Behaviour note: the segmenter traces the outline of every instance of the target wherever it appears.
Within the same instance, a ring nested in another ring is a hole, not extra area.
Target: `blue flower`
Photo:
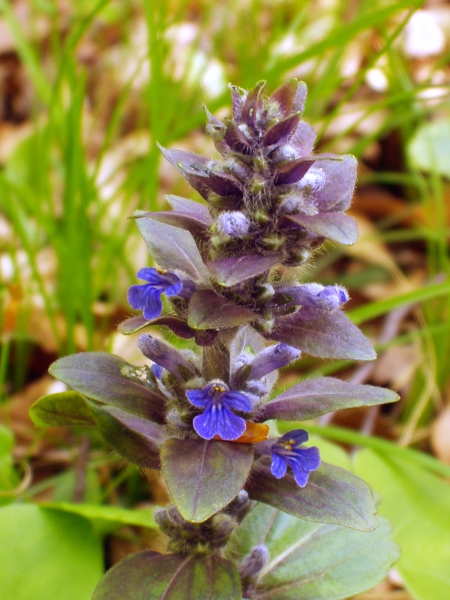
[[[224,384],[220,383],[211,383],[201,390],[188,390],[186,394],[190,402],[195,406],[205,409],[203,413],[195,417],[193,421],[193,426],[198,435],[204,439],[210,440],[216,435],[225,440],[231,441],[239,438],[244,432],[246,428],[246,421],[242,418],[234,414],[231,409],[247,412],[252,412],[252,404],[250,400],[246,395],[236,391],[228,390]]]
[[[288,464],[292,468],[296,482],[300,487],[304,487],[307,483],[310,472],[317,469],[320,464],[320,456],[318,447],[303,448],[299,446],[310,438],[308,434],[305,430],[294,430],[287,433],[271,446],[272,455],[271,473],[278,479],[282,478],[286,473]]]
[[[183,285],[178,276],[172,272],[157,268],[143,268],[137,274],[138,278],[147,281],[147,284],[130,286],[128,293],[128,301],[133,308],[143,310],[144,317],[149,320],[157,318],[162,313],[162,305],[161,296],[163,292],[168,296],[175,296],[181,292]]]

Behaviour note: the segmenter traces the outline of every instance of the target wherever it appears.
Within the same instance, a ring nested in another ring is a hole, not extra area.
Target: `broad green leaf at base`
[[[398,559],[399,549],[390,538],[390,526],[386,520],[382,519],[378,528],[372,532],[361,532],[338,526],[307,522],[260,503],[250,513],[232,536],[228,550],[229,556],[239,560],[258,545],[265,545],[269,552],[269,560],[258,576],[255,588],[249,597],[254,600],[340,600],[369,589],[385,577],[390,566]]]
[[[35,505],[16,505],[0,508],[0,515],[0,597],[5,600],[89,600],[103,570],[103,553],[100,541],[94,533],[91,524],[81,516],[42,508]]]
[[[401,546],[402,555],[397,567],[408,589],[417,600],[447,600],[450,596],[450,484],[434,475],[411,459],[387,454],[366,449],[356,455],[354,466],[357,473],[366,479],[373,488],[383,496],[380,513],[389,518],[393,526],[393,538]]]

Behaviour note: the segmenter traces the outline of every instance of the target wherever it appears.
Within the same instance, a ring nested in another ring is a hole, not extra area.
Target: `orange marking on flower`
[[[236,439],[237,440],[232,440],[232,443],[238,443],[251,444],[260,442],[264,441],[268,439],[269,427],[268,425],[261,423],[247,422],[246,426],[246,430],[243,435]],[[219,440],[223,440],[219,435],[215,435],[213,439]]]

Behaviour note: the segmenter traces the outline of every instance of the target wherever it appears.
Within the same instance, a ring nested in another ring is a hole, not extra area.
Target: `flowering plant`
[[[196,351],[180,349],[145,332],[139,337],[138,346],[150,364],[138,369],[118,357],[102,352],[84,353],[60,358],[49,371],[75,391],[41,398],[31,411],[36,423],[96,425],[105,439],[118,453],[136,465],[161,470],[174,505],[156,512],[156,521],[170,540],[167,555],[143,551],[124,560],[108,572],[94,592],[93,600],[202,598],[239,599],[342,598],[376,584],[396,557],[396,547],[389,539],[386,523],[377,528],[376,509],[371,489],[354,474],[321,461],[319,448],[307,445],[308,433],[300,428],[279,436],[275,421],[305,421],[334,410],[396,401],[395,392],[327,377],[305,380],[271,399],[279,369],[299,359],[302,352],[316,357],[371,360],[376,356],[369,341],[341,310],[350,297],[342,286],[299,282],[300,269],[326,240],[352,245],[358,236],[355,220],[344,214],[350,203],[356,179],[355,157],[313,153],[315,131],[301,119],[307,87],[293,78],[266,98],[262,82],[248,92],[231,85],[233,119],[221,121],[208,113],[207,129],[222,159],[214,161],[189,152],[161,148],[165,157],[201,195],[207,204],[169,195],[172,210],[152,213],[138,211],[134,218],[157,267],[143,267],[137,274],[142,283],[131,286],[128,296],[131,307],[142,312],[119,325],[124,334],[158,326],[168,327],[177,337],[194,340]],[[341,562],[358,574],[348,583]],[[286,533],[294,532],[294,543]]]

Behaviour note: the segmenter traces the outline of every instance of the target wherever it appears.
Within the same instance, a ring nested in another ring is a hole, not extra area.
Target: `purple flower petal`
[[[194,428],[200,437],[207,440],[212,439],[214,435],[218,435],[224,440],[230,441],[239,438],[244,432],[246,428],[246,423],[244,419],[233,414],[226,405],[212,402],[201,415],[196,416],[193,421]]]
[[[135,285],[130,287],[128,291],[128,300],[132,308],[143,310],[144,317],[148,320],[152,320],[160,315],[162,311],[162,303],[161,298],[162,290],[156,288],[149,284],[143,285]]]
[[[138,278],[142,279],[148,282],[147,284],[130,286],[128,293],[128,301],[133,308],[143,310],[144,317],[149,320],[157,318],[162,312],[162,305],[161,294],[164,293],[168,296],[173,296],[178,294],[182,290],[183,285],[178,276],[173,272],[161,270],[153,268],[143,268],[137,273]]]
[[[240,437],[244,432],[246,428],[246,421],[232,412],[230,408],[247,412],[252,411],[252,404],[249,398],[244,394],[230,390],[223,384],[219,383],[211,383],[201,390],[189,390],[185,393],[191,403],[201,408],[205,408],[203,414],[196,416],[193,421],[193,425],[196,432],[204,439],[212,439],[214,435],[218,435],[225,440],[234,440]]]
[[[244,394],[239,392],[229,390],[222,394],[220,400],[233,409],[248,412],[252,412],[252,404],[248,397]]]
[[[207,406],[212,400],[212,398],[208,389],[209,388],[205,388],[201,390],[190,390],[186,391],[186,395],[191,403],[196,406],[202,408]]]
[[[275,453],[273,453],[272,456],[271,473],[278,479],[282,478],[286,474],[287,466],[287,462],[284,457],[282,457]]]
[[[287,462],[293,470],[295,480],[300,487],[304,487],[308,480],[310,472],[317,469],[320,464],[320,455],[318,447],[311,447],[309,448],[296,448],[292,450],[292,455],[286,458]]]
[[[318,447],[304,448],[298,447],[304,442],[308,440],[309,436],[307,432],[303,430],[294,430],[285,434],[271,446],[272,456],[272,461],[271,472],[276,478],[280,478],[284,476],[288,465],[292,468],[296,482],[300,487],[304,487],[308,480],[310,472],[317,469],[320,464],[320,455]]]
[[[285,434],[280,438],[277,443],[285,442],[292,439],[294,443],[291,446],[296,447],[305,442],[309,440],[309,435],[306,430],[299,429],[290,431]]]

